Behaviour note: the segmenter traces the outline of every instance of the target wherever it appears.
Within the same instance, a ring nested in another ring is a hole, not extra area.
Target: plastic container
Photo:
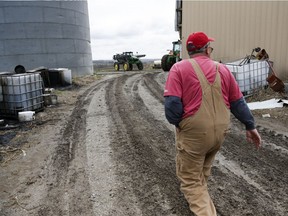
[[[23,112],[19,112],[18,115],[18,119],[20,122],[24,122],[31,121],[35,119],[35,111],[25,111]]]
[[[239,65],[242,60],[242,59],[237,61],[225,64],[232,73],[234,76],[240,88],[241,92],[245,95],[250,94],[260,89],[262,89],[268,85],[266,78],[268,77],[269,71],[269,66],[267,62],[266,61],[252,60],[247,64]]]
[[[45,86],[50,87],[63,86],[67,86],[72,84],[72,73],[70,69],[64,68],[52,68],[45,70],[41,71],[41,75],[45,84]]]
[[[57,95],[49,94],[43,94],[44,102],[45,105],[47,106],[52,105],[56,105],[57,103]]]
[[[26,73],[24,74],[18,74],[2,76],[0,78],[1,80],[3,100],[0,103],[0,115],[7,117],[18,117],[18,112],[27,111],[35,111],[42,110],[44,105],[43,96],[43,82],[40,73]]]

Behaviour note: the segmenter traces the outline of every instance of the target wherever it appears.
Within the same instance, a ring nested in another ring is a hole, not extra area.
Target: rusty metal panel
[[[281,79],[288,79],[288,55],[287,46],[288,30],[287,26],[288,14],[288,1],[183,1],[182,10],[182,42],[185,43],[189,33],[196,31],[204,31],[211,37],[216,39],[212,46],[214,47],[213,58],[218,61],[227,62],[236,60],[242,58],[250,54],[253,48],[258,47],[264,48],[270,56],[270,60],[274,62],[274,68]],[[183,45],[183,57],[188,58],[185,47]]]

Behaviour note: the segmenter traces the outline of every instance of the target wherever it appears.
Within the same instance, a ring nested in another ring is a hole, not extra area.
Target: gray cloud
[[[175,0],[144,0],[122,0],[124,1],[114,0],[102,1],[88,0],[89,12],[90,20],[91,40],[93,59],[111,59],[114,54],[125,51],[131,51],[146,54],[148,58],[159,58],[169,50],[172,45],[172,41],[177,40],[179,36],[178,32],[174,32]]]

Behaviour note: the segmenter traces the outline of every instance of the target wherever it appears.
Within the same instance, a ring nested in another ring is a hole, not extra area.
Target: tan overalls
[[[193,59],[190,59],[192,65],[200,82],[202,90],[202,102],[198,111],[192,116],[183,119],[180,123],[180,132],[176,132],[176,146],[177,150],[176,163],[176,169],[177,175],[180,181],[180,188],[188,202],[191,210],[194,213],[198,216],[216,216],[216,211],[213,203],[208,193],[207,180],[210,174],[213,161],[224,140],[230,121],[230,111],[227,107],[222,96],[221,83],[220,75],[218,71],[218,65],[216,65],[216,77],[214,83],[210,84],[199,66]]]

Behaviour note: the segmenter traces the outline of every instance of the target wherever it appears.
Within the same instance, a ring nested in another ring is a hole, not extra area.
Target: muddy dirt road
[[[59,95],[59,106],[47,108],[43,113],[37,113],[35,122],[23,125],[16,131],[17,135],[11,140],[21,151],[8,161],[6,156],[1,162],[0,191],[0,215],[9,216],[43,215],[48,216],[81,216],[141,216],[185,216],[192,215],[184,198],[179,189],[179,184],[175,175],[175,166],[174,129],[165,119],[163,107],[163,87],[168,73],[160,72],[130,72],[105,76],[83,87],[70,90]],[[252,144],[246,143],[244,127],[232,118],[230,133],[216,159],[209,182],[209,189],[219,216],[288,216],[288,136],[287,107],[279,119],[257,117],[258,127],[263,139],[263,147],[257,152]],[[7,136],[12,131],[4,131],[2,137]]]

